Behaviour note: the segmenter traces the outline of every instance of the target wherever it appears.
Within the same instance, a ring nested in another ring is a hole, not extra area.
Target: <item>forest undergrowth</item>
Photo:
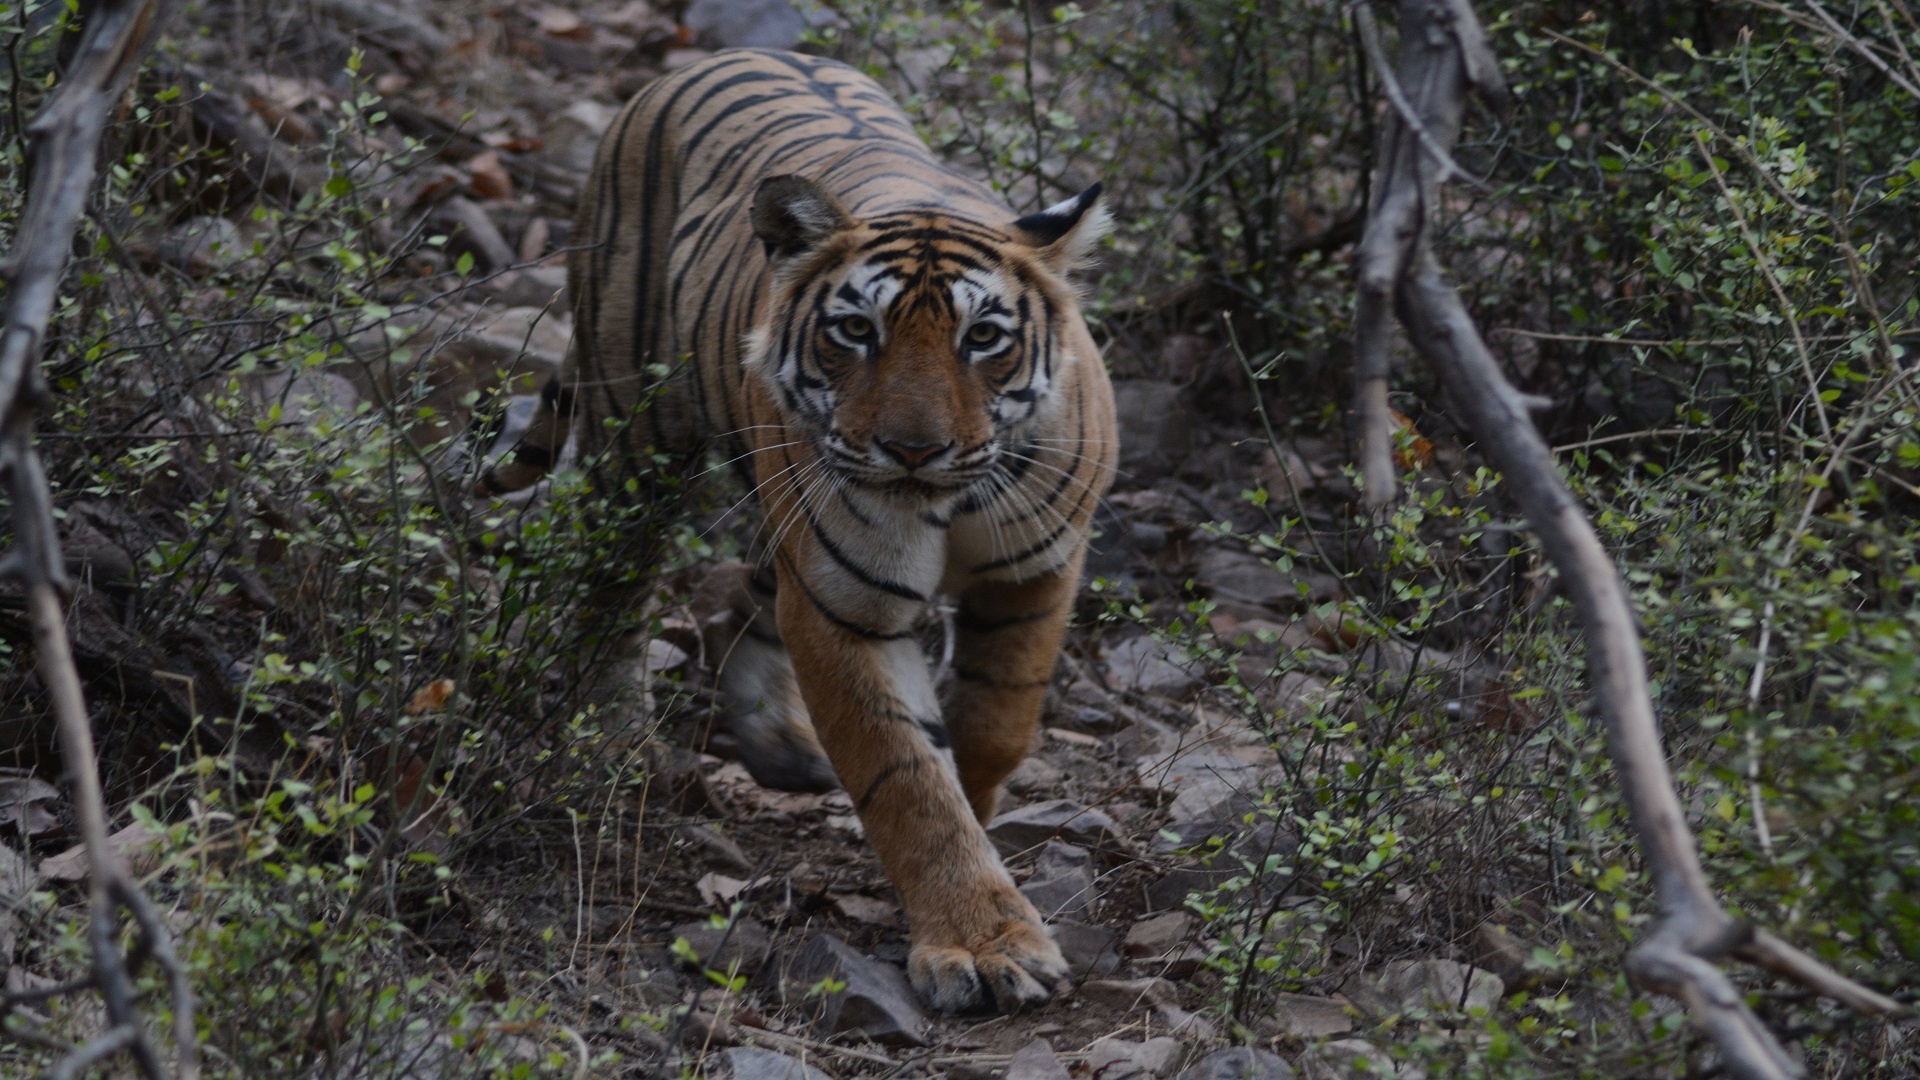
[[[751,548],[756,521],[740,490],[691,482],[683,506],[640,505],[568,468],[532,499],[504,505],[468,496],[474,469],[566,349],[568,216],[595,137],[625,96],[716,43],[687,4],[574,2],[522,10],[212,0],[184,7],[118,116],[45,356],[55,404],[40,433],[76,588],[69,614],[116,828],[191,966],[209,1076],[662,1076],[718,1069],[718,1047],[762,1039],[844,1076],[997,1073],[1026,1039],[1170,1035],[1186,1056],[1244,1041],[1337,1076],[1331,1042],[1365,1040],[1380,1067],[1426,1076],[1708,1076],[1718,1059],[1674,1005],[1630,986],[1620,968],[1653,903],[1584,686],[1580,639],[1554,578],[1432,379],[1399,350],[1401,499],[1369,516],[1346,461],[1353,257],[1385,105],[1343,4],[1325,0],[1030,4],[837,0],[811,7],[803,46],[860,65],[898,94],[937,152],[1029,211],[1103,180],[1120,224],[1083,301],[1119,386],[1125,450],[1035,761],[1016,799],[1074,798],[1111,816],[1084,922],[1112,939],[1110,976],[1170,978],[1172,1014],[1093,998],[992,1025],[942,1020],[911,1050],[826,1038],[804,1016],[832,987],[770,988],[757,967],[823,926],[887,960],[904,939],[844,797],[783,797],[741,782],[712,720],[705,582]],[[1509,113],[1470,112],[1435,230],[1441,258],[1515,383],[1550,404],[1537,418],[1632,587],[1667,747],[1713,884],[1731,907],[1896,1000],[1920,1001],[1920,128],[1920,19],[1907,3],[1526,3],[1477,5],[1515,97]],[[0,590],[0,965],[12,990],[55,985],[86,969],[85,914],[48,712],[19,595]],[[1821,1077],[1903,1077],[1920,1068],[1912,1022],[1869,1022],[1745,971],[1751,1003]],[[24,200],[22,125],[59,77],[66,4],[0,0],[0,246]],[[100,1027],[84,996],[8,1006],[0,1073],[36,1074]],[[1185,920],[1172,951],[1129,951],[1140,927],[1174,912]],[[1462,970],[1454,1000],[1395,994],[1399,983]]]

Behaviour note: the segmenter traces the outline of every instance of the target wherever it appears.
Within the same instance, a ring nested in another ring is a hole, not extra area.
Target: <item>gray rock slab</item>
[[[1069,920],[1058,920],[1050,926],[1052,938],[1067,962],[1071,975],[1077,979],[1106,977],[1118,971],[1123,961],[1117,949],[1118,935],[1108,928]]]
[[[1365,1080],[1372,1078],[1396,1076],[1396,1068],[1390,1054],[1365,1040],[1345,1039],[1314,1046],[1302,1053],[1295,1063],[1307,1080]]]
[[[1433,1013],[1459,1013],[1480,1010],[1490,1012],[1497,1008],[1504,995],[1505,988],[1502,980],[1491,972],[1447,959],[1393,962],[1359,984],[1344,989],[1354,1003],[1370,1015],[1382,1017],[1418,1009]]]
[[[1102,1080],[1146,1080],[1169,1075],[1178,1064],[1181,1052],[1180,1042],[1170,1037],[1160,1036],[1137,1042],[1109,1037],[1098,1039],[1089,1047],[1085,1061],[1091,1075]]]
[[[1158,640],[1149,635],[1141,635],[1110,645],[1104,651],[1103,662],[1112,685],[1136,692],[1176,700],[1184,700],[1200,687],[1199,667],[1190,655],[1178,647]]]
[[[1102,811],[1084,806],[1070,799],[1055,799],[1018,808],[999,815],[988,827],[990,837],[1003,854],[1009,854],[1058,840],[1081,846],[1120,846],[1123,842],[1113,820]]]
[[[705,921],[690,922],[674,927],[671,932],[676,937],[685,938],[705,968],[722,972],[735,971],[739,974],[750,975],[758,971],[765,963],[771,948],[768,934],[763,926],[752,919],[738,919],[729,927],[716,927]]]
[[[1050,1045],[1042,1039],[1036,1039],[1012,1054],[1003,1080],[1069,1080],[1070,1074],[1064,1065],[1058,1059]]]
[[[1211,1052],[1181,1073],[1176,1080],[1293,1080],[1298,1074],[1284,1059],[1269,1051],[1253,1047],[1232,1047]]]
[[[1331,999],[1298,994],[1282,993],[1275,996],[1274,1016],[1276,1025],[1283,1034],[1302,1039],[1318,1039],[1345,1034],[1353,1030],[1354,1024],[1345,1004]]]
[[[1090,1002],[1116,1008],[1127,1009],[1174,1004],[1178,995],[1173,982],[1158,977],[1121,980],[1093,980],[1083,983],[1079,989],[1079,995]]]
[[[834,1080],[831,1074],[789,1056],[771,1051],[752,1047],[735,1047],[723,1051],[721,1055],[733,1080]]]
[[[927,1020],[905,975],[896,967],[869,958],[835,936],[820,934],[805,944],[783,973],[790,987],[797,983],[803,988],[830,977],[845,984],[844,988],[803,1004],[802,1008],[813,1012],[815,1034],[852,1034],[885,1045],[901,1047],[924,1046]]]

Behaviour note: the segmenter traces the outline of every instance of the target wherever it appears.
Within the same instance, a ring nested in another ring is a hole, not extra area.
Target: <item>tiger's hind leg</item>
[[[841,786],[819,743],[801,696],[789,654],[780,636],[775,615],[777,577],[769,567],[761,566],[752,574],[724,575],[722,587],[732,595],[718,598],[730,608],[731,617],[710,626],[706,638],[707,654],[716,672],[727,729],[739,744],[742,763],[760,785],[783,790],[825,792]]]

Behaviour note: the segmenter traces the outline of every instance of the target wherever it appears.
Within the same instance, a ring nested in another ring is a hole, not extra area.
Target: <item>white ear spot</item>
[[[1014,221],[1014,229],[1025,237],[1039,252],[1043,260],[1058,272],[1070,271],[1083,263],[1101,239],[1111,232],[1113,221],[1111,213],[1100,200],[1102,184],[1096,183],[1077,195]]]

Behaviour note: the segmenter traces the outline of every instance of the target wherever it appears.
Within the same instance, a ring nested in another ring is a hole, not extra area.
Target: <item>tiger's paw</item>
[[[914,988],[937,1010],[946,1014],[989,1009],[1010,1013],[1048,1002],[1067,977],[1069,969],[1061,953],[1038,920],[1006,919],[990,937],[974,947],[928,942],[915,944],[909,956],[908,973]]]

